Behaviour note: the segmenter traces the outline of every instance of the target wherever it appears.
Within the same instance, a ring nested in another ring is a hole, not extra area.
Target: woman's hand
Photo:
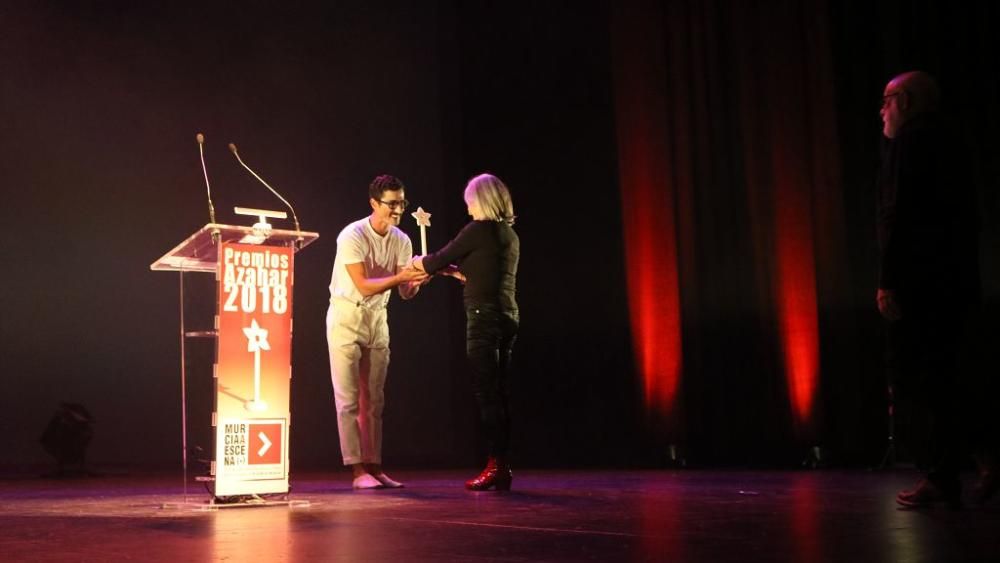
[[[458,280],[464,285],[467,281],[465,276],[459,269],[457,265],[451,264],[444,269],[439,273],[446,276],[453,277]]]

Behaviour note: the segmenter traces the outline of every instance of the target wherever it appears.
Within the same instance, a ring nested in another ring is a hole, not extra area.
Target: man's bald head
[[[880,112],[884,123],[883,134],[889,138],[894,138],[900,127],[911,118],[920,114],[937,110],[940,102],[940,91],[934,78],[925,72],[921,71],[910,71],[899,75],[890,80],[884,89],[882,108]]]

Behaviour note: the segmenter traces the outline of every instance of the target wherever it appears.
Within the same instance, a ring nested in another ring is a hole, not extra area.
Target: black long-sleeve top
[[[969,170],[968,155],[963,153],[959,136],[948,130],[940,117],[934,114],[925,114],[911,119],[900,128],[895,138],[886,142],[879,177],[877,211],[879,253],[879,288],[899,291],[911,298],[936,301],[977,300],[979,291],[978,246],[974,188]],[[959,291],[960,296],[950,295]]]
[[[427,255],[423,261],[424,270],[432,274],[454,263],[466,278],[463,295],[466,307],[484,304],[493,304],[505,311],[516,312],[517,306],[515,298],[516,276],[519,258],[519,238],[511,226],[503,222],[487,220],[476,220],[467,224],[451,242],[437,252]]]

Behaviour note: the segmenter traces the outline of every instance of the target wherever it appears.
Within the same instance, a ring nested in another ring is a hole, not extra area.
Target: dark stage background
[[[898,72],[922,67],[940,77],[951,110],[965,132],[980,195],[985,316],[978,338],[997,343],[998,212],[996,7],[950,7],[944,2],[671,2],[348,2],[262,3],[7,2],[0,10],[0,177],[3,225],[0,336],[0,466],[17,469],[46,461],[37,439],[60,400],[84,403],[98,419],[89,458],[94,464],[180,465],[177,275],[149,271],[148,265],[208,220],[194,134],[202,131],[219,222],[241,223],[232,206],[281,208],[228,154],[227,142],[295,205],[303,228],[322,235],[296,259],[292,458],[295,468],[340,465],[323,327],[336,234],[346,223],[366,215],[366,183],[383,171],[403,178],[409,199],[434,213],[429,246],[443,245],[467,220],[460,193],[468,177],[488,169],[512,187],[523,249],[519,286],[522,320],[513,390],[514,439],[517,463],[532,466],[661,465],[673,443],[695,464],[796,464],[810,445],[822,444],[843,463],[874,464],[884,448],[884,384],[879,370],[880,322],[874,309],[874,178],[879,138],[878,104],[885,81]],[[410,303],[394,297],[390,310],[393,358],[388,384],[384,451],[388,465],[450,466],[476,463],[473,404],[463,365],[464,322],[458,285],[441,278]],[[811,311],[811,407],[799,412],[790,392],[786,331],[788,309]],[[667,401],[650,401],[650,369],[672,357]],[[634,320],[675,319],[659,333]],[[971,367],[997,373],[995,360],[974,357]],[[192,360],[209,359],[211,350],[193,347]],[[403,229],[420,239],[408,215]]]

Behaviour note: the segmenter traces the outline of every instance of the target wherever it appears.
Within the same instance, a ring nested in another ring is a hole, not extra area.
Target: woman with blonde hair
[[[510,425],[508,407],[508,371],[519,322],[519,314],[515,298],[516,276],[519,257],[519,239],[512,227],[515,219],[512,201],[508,188],[499,178],[490,174],[482,174],[471,179],[465,188],[464,199],[472,219],[451,242],[437,252],[414,259],[414,266],[431,274],[440,273],[458,278],[465,284],[463,294],[467,320],[466,333],[466,353],[472,374],[475,395],[479,409],[481,426],[489,446],[489,458],[485,470],[464,485],[470,490],[509,490],[513,481],[508,457]]]

